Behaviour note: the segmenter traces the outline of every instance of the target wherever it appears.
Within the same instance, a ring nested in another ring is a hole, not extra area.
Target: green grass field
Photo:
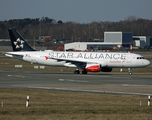
[[[113,119],[120,120],[135,120],[139,119],[144,120],[152,119],[152,107],[147,105],[148,98],[138,96],[130,95],[117,95],[95,94],[90,93],[68,92],[63,92],[46,90],[30,89],[0,89],[0,101],[3,101],[3,107],[0,108],[0,120],[17,120],[21,119],[25,120],[29,119],[30,120],[81,120],[109,120]],[[29,95],[30,97],[29,103],[29,107],[27,109],[25,106],[26,100],[26,96]],[[140,100],[141,102],[141,107],[140,104]]]

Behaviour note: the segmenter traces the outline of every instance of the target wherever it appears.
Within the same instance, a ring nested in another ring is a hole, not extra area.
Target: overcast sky
[[[57,21],[61,20],[64,22],[71,21],[79,23],[89,23],[94,21],[98,22],[99,21],[114,21],[114,22],[126,19],[129,16],[136,16],[137,18],[141,18],[148,19],[152,20],[152,0],[0,0],[0,21],[8,20],[13,19],[35,18],[49,17]]]

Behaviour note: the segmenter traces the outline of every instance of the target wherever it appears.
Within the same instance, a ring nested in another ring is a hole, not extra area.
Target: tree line
[[[9,28],[13,28],[17,29],[24,38],[29,39],[34,39],[32,38],[38,39],[39,36],[51,36],[52,39],[57,39],[61,40],[70,39],[72,43],[73,42],[78,41],[79,38],[81,42],[82,41],[88,41],[92,39],[103,39],[104,37],[104,32],[107,31],[116,31],[129,32],[133,32],[134,37],[135,36],[152,36],[152,20],[143,19],[134,17],[135,16],[131,16],[122,21],[116,22],[111,22],[107,21],[103,22],[104,21],[97,22],[93,22],[85,24],[82,24],[74,22],[64,22],[64,24],[61,20],[57,21],[53,19],[46,17],[31,19],[32,18],[18,19],[14,19],[6,21],[0,21],[0,39],[5,39],[9,38],[8,29]]]

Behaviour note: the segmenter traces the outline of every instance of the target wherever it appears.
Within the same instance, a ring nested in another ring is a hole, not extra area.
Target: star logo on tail
[[[23,48],[24,46],[24,41],[22,39],[21,41],[19,37],[14,43],[14,44],[16,47],[16,49]]]

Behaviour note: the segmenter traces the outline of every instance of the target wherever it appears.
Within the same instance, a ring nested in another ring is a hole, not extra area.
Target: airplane
[[[131,68],[137,68],[149,66],[151,64],[149,60],[145,59],[144,58],[144,57],[138,54],[133,53],[129,53],[109,52],[77,52],[57,51],[49,50],[41,51],[37,51],[30,47],[25,40],[19,33],[16,29],[12,29],[10,28],[8,29],[10,37],[13,50],[13,52],[8,52],[5,54],[6,56],[25,61],[33,63],[45,65],[49,66],[64,67],[75,67],[76,69],[73,74],[80,74],[79,68],[80,69],[82,69],[82,74],[87,74],[87,72],[111,72],[113,68],[129,68],[129,75],[132,75]]]

